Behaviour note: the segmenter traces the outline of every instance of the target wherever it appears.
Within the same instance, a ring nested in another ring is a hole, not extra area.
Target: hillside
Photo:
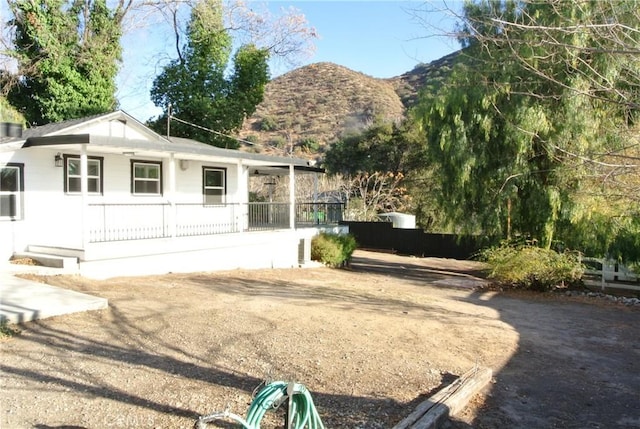
[[[457,53],[455,53],[428,64],[420,64],[411,71],[391,79],[377,79],[332,63],[318,63],[299,68],[274,79],[266,86],[264,101],[257,107],[256,113],[245,122],[239,137],[257,143],[256,150],[267,151],[292,152],[299,156],[315,156],[342,136],[360,132],[376,120],[397,121],[403,118],[407,108],[415,104],[419,90],[426,85],[439,85],[442,76],[448,72]]]
[[[408,107],[415,106],[420,90],[424,89],[432,92],[439,88],[443,80],[451,71],[456,61],[460,59],[460,50],[426,64],[419,64],[412,70],[397,77],[386,80],[393,85],[395,91],[401,99],[404,106]]]

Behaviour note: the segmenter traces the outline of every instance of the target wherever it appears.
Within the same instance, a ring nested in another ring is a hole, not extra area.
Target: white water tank
[[[416,227],[415,215],[408,214],[395,212],[391,212],[389,213],[384,213],[379,215],[380,218],[386,221],[392,222],[394,228],[407,229],[415,229]]]

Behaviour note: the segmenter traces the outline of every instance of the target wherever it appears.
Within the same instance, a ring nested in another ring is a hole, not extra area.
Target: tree
[[[571,2],[562,0],[496,1],[469,1],[465,7],[458,36],[464,46],[478,45],[486,52],[496,53],[496,49],[504,50],[511,60],[540,80],[546,81],[555,90],[546,94],[531,89],[525,93],[538,98],[545,98],[568,94],[583,95],[609,103],[619,104],[628,109],[637,110],[639,105],[637,98],[640,79],[640,47],[638,43],[640,36],[640,3],[636,0],[605,0],[594,2],[584,0]]]
[[[17,61],[17,70],[14,74],[4,70],[2,77],[2,84],[10,103],[22,113],[30,124],[37,125],[111,111],[118,105],[115,96],[116,88],[115,79],[121,54],[120,39],[122,18],[131,4],[122,0],[112,9],[108,8],[105,0],[80,0],[69,3],[62,0],[9,0],[9,6],[14,16],[14,44],[8,55]]]
[[[407,189],[406,176],[410,168],[408,156],[410,150],[422,137],[412,123],[401,123],[377,122],[360,134],[345,137],[332,145],[326,154],[324,163],[329,173],[339,181],[342,194],[346,197],[348,204],[347,210],[350,219],[368,221],[377,219],[380,212],[409,210],[412,205],[412,191]]]
[[[176,30],[176,44],[179,48],[182,32],[181,17],[189,15],[181,12],[185,8],[194,8],[195,0],[116,0],[108,2],[101,0],[7,0],[13,18],[0,23],[0,72],[1,96],[11,93],[10,102],[28,115],[28,122],[38,124],[113,110],[118,105],[115,96],[115,76],[118,71],[121,52],[120,37],[123,32],[141,30],[151,25],[164,27],[168,24]],[[308,27],[304,16],[292,8],[275,17],[255,4],[249,5],[240,0],[225,2],[223,12],[227,28],[247,46],[253,44],[260,50],[265,49],[276,58],[281,58],[288,64],[295,64],[298,59],[312,52],[314,48],[312,41],[317,37],[315,29]],[[245,70],[251,67],[248,55],[244,55]],[[249,55],[256,59],[260,55]]]
[[[389,171],[406,173],[407,154],[409,149],[416,141],[409,125],[386,122],[377,122],[359,134],[349,135],[334,143],[326,153],[324,163],[330,173],[354,174],[362,172]]]
[[[571,229],[588,220],[601,203],[595,192],[607,164],[616,169],[611,157],[634,153],[624,138],[634,126],[637,110],[634,99],[638,81],[637,57],[628,64],[630,52],[637,52],[639,37],[636,2],[478,1],[465,3],[459,35],[464,50],[448,81],[435,95],[425,94],[417,114],[426,130],[428,145],[422,156],[442,179],[441,206],[452,225],[463,226],[465,230],[507,236],[512,232],[536,239],[548,246],[557,238],[583,247],[590,238],[582,236],[582,244],[573,240]],[[610,251],[609,241],[599,243],[600,252]],[[601,217],[612,221],[618,214]],[[611,225],[604,228],[613,231]]]
[[[382,172],[375,172],[371,173],[359,173],[346,178],[346,180],[343,184],[344,194],[348,196],[347,215],[349,219],[361,221],[374,221],[379,219],[378,215],[385,212],[404,211],[407,206],[410,202],[410,197],[407,193],[407,189],[402,186],[404,177],[402,173]]]
[[[237,142],[227,136],[240,128],[245,118],[254,113],[257,105],[262,101],[266,84],[269,78],[267,62],[271,55],[292,59],[304,51],[310,38],[315,37],[315,32],[306,28],[304,17],[291,13],[274,22],[268,22],[239,2],[232,3],[226,10],[221,0],[202,0],[194,6],[185,34],[186,42],[180,45],[181,30],[177,20],[175,25],[177,57],[168,64],[154,82],[151,93],[152,101],[164,110],[163,114],[149,124],[160,133],[167,133],[167,120],[170,116],[179,122],[170,121],[170,135],[190,138],[224,147],[237,147]],[[238,48],[230,65],[233,43],[232,33],[239,35],[239,39],[249,41]],[[226,74],[231,69],[231,75]]]
[[[5,97],[0,96],[0,122],[7,122],[18,123],[24,125],[26,121],[25,120],[24,116],[19,113],[14,107],[9,104]]]
[[[268,78],[267,60],[268,52],[253,45],[246,45],[239,48],[234,57],[233,66],[234,70],[230,78],[225,77],[232,49],[232,40],[223,23],[223,6],[221,0],[202,0],[192,11],[191,20],[188,27],[186,44],[178,49],[178,58],[170,62],[154,82],[151,92],[152,101],[158,106],[164,108],[164,114],[149,125],[160,133],[167,133],[167,118],[170,113],[183,122],[171,125],[171,134],[225,147],[237,147],[237,142],[225,136],[240,127],[245,117],[253,113],[257,104],[261,101]],[[189,123],[195,123],[201,127],[195,127]]]
[[[305,16],[293,7],[281,8],[280,13],[276,15],[272,14],[266,6],[266,3],[261,5],[255,2],[246,2],[242,0],[237,0],[227,3],[225,18],[228,30],[233,33],[235,41],[241,45],[254,45],[269,52],[271,58],[283,62],[287,67],[297,66],[303,58],[310,57],[315,50],[313,41],[319,37],[315,29],[308,26]]]

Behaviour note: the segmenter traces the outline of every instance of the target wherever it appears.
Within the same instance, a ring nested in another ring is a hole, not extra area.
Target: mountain
[[[393,86],[395,91],[401,99],[404,106],[408,108],[414,106],[417,101],[419,92],[422,90],[433,92],[441,86],[443,80],[448,76],[456,62],[461,59],[461,51],[457,51],[453,53],[428,63],[419,64],[412,70],[397,77],[387,79]]]
[[[404,117],[407,108],[415,104],[419,91],[427,85],[438,86],[441,80],[449,71],[458,53],[454,53],[428,64],[420,64],[411,71],[390,79],[378,79],[336,64],[326,62],[313,64],[299,68],[275,78],[267,84],[263,102],[257,106],[256,113],[245,121],[239,137],[255,143],[255,151],[294,153],[299,156],[314,156],[342,136],[360,132],[379,119],[386,121],[399,121]]]

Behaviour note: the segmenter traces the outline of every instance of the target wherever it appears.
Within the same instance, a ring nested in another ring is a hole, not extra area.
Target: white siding
[[[0,164],[12,163],[24,163],[24,202],[23,206],[24,218],[19,221],[0,221],[0,259],[5,260],[15,252],[25,251],[28,245],[40,245],[78,249],[84,248],[83,236],[86,227],[83,223],[81,194],[64,194],[64,168],[54,166],[54,157],[59,152],[64,155],[80,155],[80,146],[69,146],[62,149],[42,147],[33,147],[11,152],[0,152]],[[130,158],[120,154],[109,154],[90,152],[88,156],[99,156],[103,158],[103,195],[88,195],[87,204],[158,204],[170,202],[169,165],[169,157],[163,159],[139,157]],[[218,163],[189,160],[187,169],[180,168],[180,160],[176,160],[176,186],[175,203],[202,204],[202,181],[203,167],[220,168],[226,169],[227,203],[246,203],[248,199],[245,186],[239,186],[237,163]],[[162,162],[163,196],[141,196],[131,194],[131,163],[133,159],[147,161]],[[222,215],[226,210],[216,210]],[[101,220],[89,219],[95,223]],[[144,223],[145,219],[139,219],[140,223]],[[136,219],[130,219],[134,225]]]
[[[181,203],[203,203],[202,190],[203,182],[203,168],[219,168],[226,169],[226,202],[231,203],[248,202],[248,195],[238,195],[238,180],[235,164],[216,163],[196,161],[190,160],[187,170],[180,169],[179,161],[176,161],[177,165],[176,172],[176,202]],[[168,174],[165,177],[165,183],[168,190]],[[165,170],[168,172],[168,166]]]
[[[149,130],[145,130],[137,126],[132,126],[129,122],[125,123],[118,119],[114,119],[109,121],[101,121],[77,127],[70,132],[72,134],[87,134],[104,136],[118,138],[135,139],[156,140],[158,136]]]
[[[100,156],[104,158],[103,165],[103,181],[104,193],[103,197],[90,196],[89,203],[127,204],[137,204],[170,202],[169,188],[170,190],[169,158],[129,157],[117,154],[100,154],[91,152],[89,156]],[[176,159],[176,194],[174,203],[202,203],[202,181],[203,167],[218,168],[226,169],[227,202],[248,202],[248,195],[238,195],[238,184],[237,169],[235,164],[216,163],[189,160],[187,170],[180,169],[180,161]],[[159,196],[135,195],[131,194],[131,165],[132,161],[162,162],[163,194]],[[80,150],[65,150],[62,154],[75,155],[80,155]],[[60,184],[63,185],[63,169],[57,168],[60,175]],[[53,156],[58,152],[54,151],[51,154],[51,165],[53,170]]]
[[[40,244],[55,245],[61,247],[78,247],[82,245],[81,210],[81,201],[79,196],[65,196],[63,190],[63,168],[55,167],[54,162],[54,156],[59,151],[50,149],[30,148],[9,154],[4,153],[0,159],[0,163],[15,162],[24,164],[24,179],[23,220],[11,222],[12,226],[7,227],[6,222],[2,222],[2,258],[6,259],[14,252],[24,251],[28,244]],[[11,247],[3,244],[10,239],[12,242]]]

